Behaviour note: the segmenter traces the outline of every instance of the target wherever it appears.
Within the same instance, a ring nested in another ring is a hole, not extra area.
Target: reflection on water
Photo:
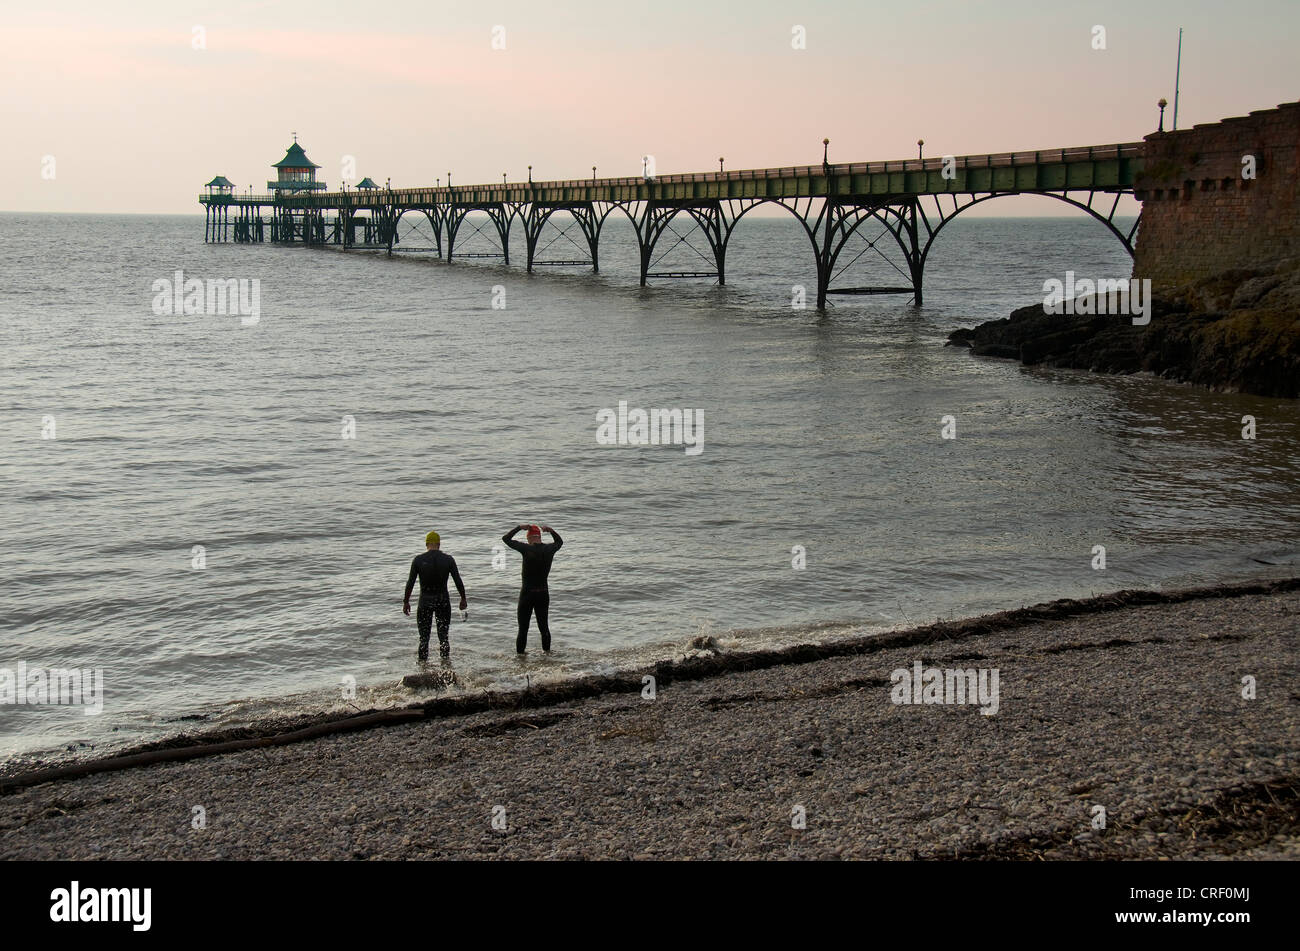
[[[1295,573],[1300,501],[1296,404],[1199,390],[1145,378],[1028,369],[942,346],[948,332],[1039,298],[1043,279],[1066,270],[1126,276],[1128,259],[1103,231],[1080,221],[956,221],[935,248],[922,309],[899,299],[838,299],[827,313],[790,308],[792,285],[812,281],[806,239],[789,221],[745,220],[728,255],[728,287],[682,282],[637,289],[635,247],[612,231],[599,274],[524,275],[519,270],[273,247],[202,246],[194,220],[5,216],[0,240],[15,278],[0,289],[0,419],[13,438],[0,466],[7,503],[0,538],[3,661],[104,668],[108,707],[100,718],[58,708],[5,708],[0,728],[7,751],[126,742],[175,730],[180,715],[222,724],[273,714],[408,701],[400,677],[415,672],[415,626],[399,612],[407,566],[432,528],[459,562],[472,602],[468,621],[452,620],[453,661],[462,689],[481,690],[622,667],[669,655],[699,632],[729,635],[745,645],[781,643],[1113,590]],[[493,568],[493,544],[519,521],[553,523],[567,539],[552,574],[556,655],[518,661],[512,647],[518,563]],[[181,267],[196,277],[260,278],[263,318],[255,329],[221,317],[157,318],[150,311],[150,282]],[[597,445],[595,413],[618,405],[704,409],[705,449]],[[1241,440],[1242,416],[1257,418],[1258,439]],[[39,438],[44,416],[57,420],[57,439]],[[1094,547],[1106,547],[1107,569],[1092,569]],[[957,439],[940,438],[943,417],[952,416]],[[495,286],[506,288],[507,308],[491,308]],[[354,419],[356,439],[342,439],[344,416]]]

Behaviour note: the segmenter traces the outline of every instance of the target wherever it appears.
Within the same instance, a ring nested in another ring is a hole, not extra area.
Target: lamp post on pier
[[[1165,110],[1168,104],[1166,99],[1163,97],[1158,101],[1159,113],[1159,119],[1158,132],[1163,132],[1163,119]]]
[[[829,138],[824,138],[823,141],[824,150],[823,157],[823,173],[829,175],[830,171],[830,166],[828,160],[828,152]]]
[[[918,159],[923,161],[923,153],[924,139],[917,139],[918,153]]]
[[[718,162],[719,160],[719,172],[723,174],[724,168],[724,157],[719,157]]]

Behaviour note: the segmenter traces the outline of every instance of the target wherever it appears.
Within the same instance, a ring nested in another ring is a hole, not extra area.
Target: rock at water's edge
[[[1126,374],[1144,370],[1166,378],[1222,390],[1289,398],[1300,396],[1300,258],[1257,269],[1236,269],[1153,297],[1148,325],[1134,325],[1129,315],[1099,314],[1051,315],[1039,304],[1017,309],[1009,317],[952,332],[948,344],[969,347],[973,355],[1017,359],[1026,364]]]

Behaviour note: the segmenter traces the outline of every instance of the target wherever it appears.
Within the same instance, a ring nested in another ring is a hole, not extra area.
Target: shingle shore
[[[635,693],[611,694],[529,710],[496,710],[48,783],[0,797],[0,857],[33,859],[484,858],[728,858],[1161,857],[1300,858],[1300,654],[1300,590],[1131,607],[943,641],[665,684],[652,700]],[[901,705],[891,702],[891,672],[920,660],[925,666],[998,669],[999,710],[987,717],[974,705]],[[1256,699],[1241,696],[1245,676],[1255,677]],[[196,805],[204,811],[205,828],[192,828]],[[1094,828],[1099,806],[1105,809],[1106,829]]]

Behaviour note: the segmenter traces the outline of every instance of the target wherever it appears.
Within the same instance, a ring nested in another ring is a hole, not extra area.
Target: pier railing
[[[375,206],[390,203],[403,204],[433,201],[454,202],[458,196],[480,201],[485,193],[508,194],[519,199],[538,191],[553,193],[576,189],[613,189],[653,185],[765,181],[810,178],[976,170],[1140,159],[1144,148],[1143,143],[1122,143],[1110,145],[959,156],[943,156],[861,163],[841,163],[644,176],[482,183],[463,185],[300,193],[280,195],[268,194],[199,195],[203,204],[265,205],[282,204],[297,207]]]

